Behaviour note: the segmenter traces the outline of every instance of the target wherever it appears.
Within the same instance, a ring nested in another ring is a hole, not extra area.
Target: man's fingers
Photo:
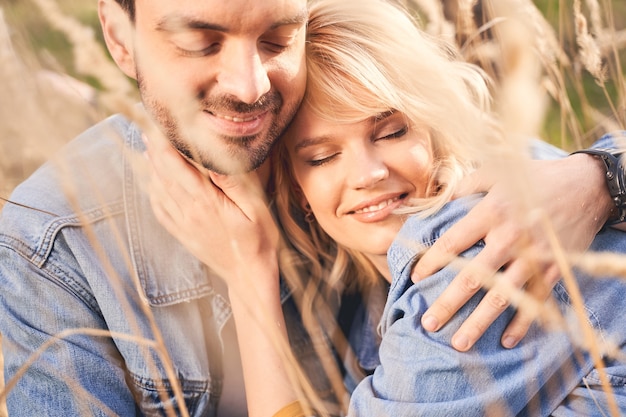
[[[452,338],[451,343],[454,348],[460,351],[465,351],[471,348],[480,338],[484,333],[508,307],[524,285],[531,271],[527,263],[519,261],[509,266],[505,272],[495,275],[495,278],[483,281],[486,285],[487,292],[476,308],[464,322]],[[529,328],[524,328],[525,318],[521,316],[520,321],[507,337],[523,337]],[[520,339],[506,341],[516,344]]]
[[[541,305],[549,295],[552,287],[546,280],[546,272],[550,277],[555,274],[550,268],[547,272],[534,262],[520,259],[509,266],[505,272],[497,275],[495,280],[477,307],[456,332],[451,341],[452,346],[459,351],[466,351],[473,346],[493,323],[511,304],[514,299],[518,310],[502,335],[501,342],[504,347],[511,348],[517,345],[521,339],[525,336],[540,310],[535,302],[529,304],[527,300],[537,300]],[[535,278],[526,285],[527,279],[531,276]],[[525,284],[526,286],[525,293],[520,293]]]
[[[502,266],[503,259],[510,259],[510,254],[501,248],[485,247],[478,255],[464,266],[450,284],[425,313],[421,323],[427,331],[435,331],[448,322],[453,315],[473,296],[483,287],[489,288],[493,287],[493,277]],[[454,347],[465,350],[472,346],[484,332],[505,309],[509,304],[508,294],[498,288],[492,288],[456,334],[456,339],[452,341]],[[524,273],[513,268],[509,275],[507,284],[519,288],[523,287],[525,277]]]
[[[452,316],[482,287],[484,280],[481,276],[485,274],[484,268],[481,272],[475,270],[471,263],[464,267],[444,291],[426,311],[422,319],[422,325],[428,331],[436,331],[449,321]]]
[[[532,300],[543,306],[550,295],[555,282],[558,280],[559,274],[558,268],[554,265],[550,265],[545,271],[539,271],[527,285],[525,289],[525,299],[518,302],[517,311],[513,318],[505,330],[501,339],[502,345],[506,348],[514,348],[527,333],[531,325],[537,318],[541,310],[533,303],[524,300]]]

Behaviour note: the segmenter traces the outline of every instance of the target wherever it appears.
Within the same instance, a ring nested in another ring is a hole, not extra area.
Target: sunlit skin
[[[411,128],[403,114],[397,112],[377,115],[357,123],[341,124],[324,121],[303,105],[286,135],[287,145],[296,180],[302,190],[305,200],[302,204],[309,204],[319,225],[337,242],[347,247],[363,252],[389,281],[390,277],[386,259],[386,252],[403,223],[402,216],[393,213],[396,209],[406,204],[409,199],[425,196],[432,169],[432,154],[430,137],[425,129]]]
[[[229,0],[227,9],[220,0],[137,0],[134,33],[134,76],[138,81],[143,102],[177,149],[205,167],[219,173],[230,173],[252,170],[264,162],[273,143],[284,129],[295,112],[304,92],[306,75],[304,57],[305,24],[307,16],[306,0],[267,1],[249,0]]]

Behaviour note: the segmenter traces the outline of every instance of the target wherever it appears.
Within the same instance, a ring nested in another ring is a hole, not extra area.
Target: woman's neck
[[[366,255],[375,267],[386,280],[390,283],[392,279],[390,271],[388,266],[386,254],[380,255],[370,255]]]

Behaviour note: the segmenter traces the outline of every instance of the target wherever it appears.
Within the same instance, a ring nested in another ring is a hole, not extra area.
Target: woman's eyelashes
[[[313,167],[322,166],[332,161],[335,157],[335,156],[339,155],[339,152],[326,156],[310,159],[306,162]]]
[[[395,130],[391,133],[385,135],[383,132],[383,136],[381,136],[375,135],[373,141],[383,140],[396,139],[405,136],[408,132],[408,125],[405,124],[396,130]]]
[[[310,166],[315,167],[322,166],[327,164],[334,160],[342,152],[338,151],[332,151],[325,153],[319,153],[317,156],[310,158],[306,161]],[[386,134],[385,133],[373,135],[371,141],[373,143],[380,141],[391,140],[401,138],[407,134],[409,129],[406,124],[396,129],[388,129],[392,131],[392,133]]]

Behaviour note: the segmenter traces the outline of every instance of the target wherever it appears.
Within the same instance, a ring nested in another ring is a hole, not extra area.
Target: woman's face
[[[432,155],[430,137],[426,129],[418,130],[411,128],[403,114],[397,112],[378,115],[357,123],[339,124],[324,121],[303,105],[285,137],[286,143],[296,179],[306,199],[303,204],[309,203],[318,224],[335,240],[345,246],[365,253],[383,274],[387,276],[386,252],[403,223],[401,216],[393,214],[394,210],[406,204],[409,198],[425,197],[428,181],[432,171]]]

